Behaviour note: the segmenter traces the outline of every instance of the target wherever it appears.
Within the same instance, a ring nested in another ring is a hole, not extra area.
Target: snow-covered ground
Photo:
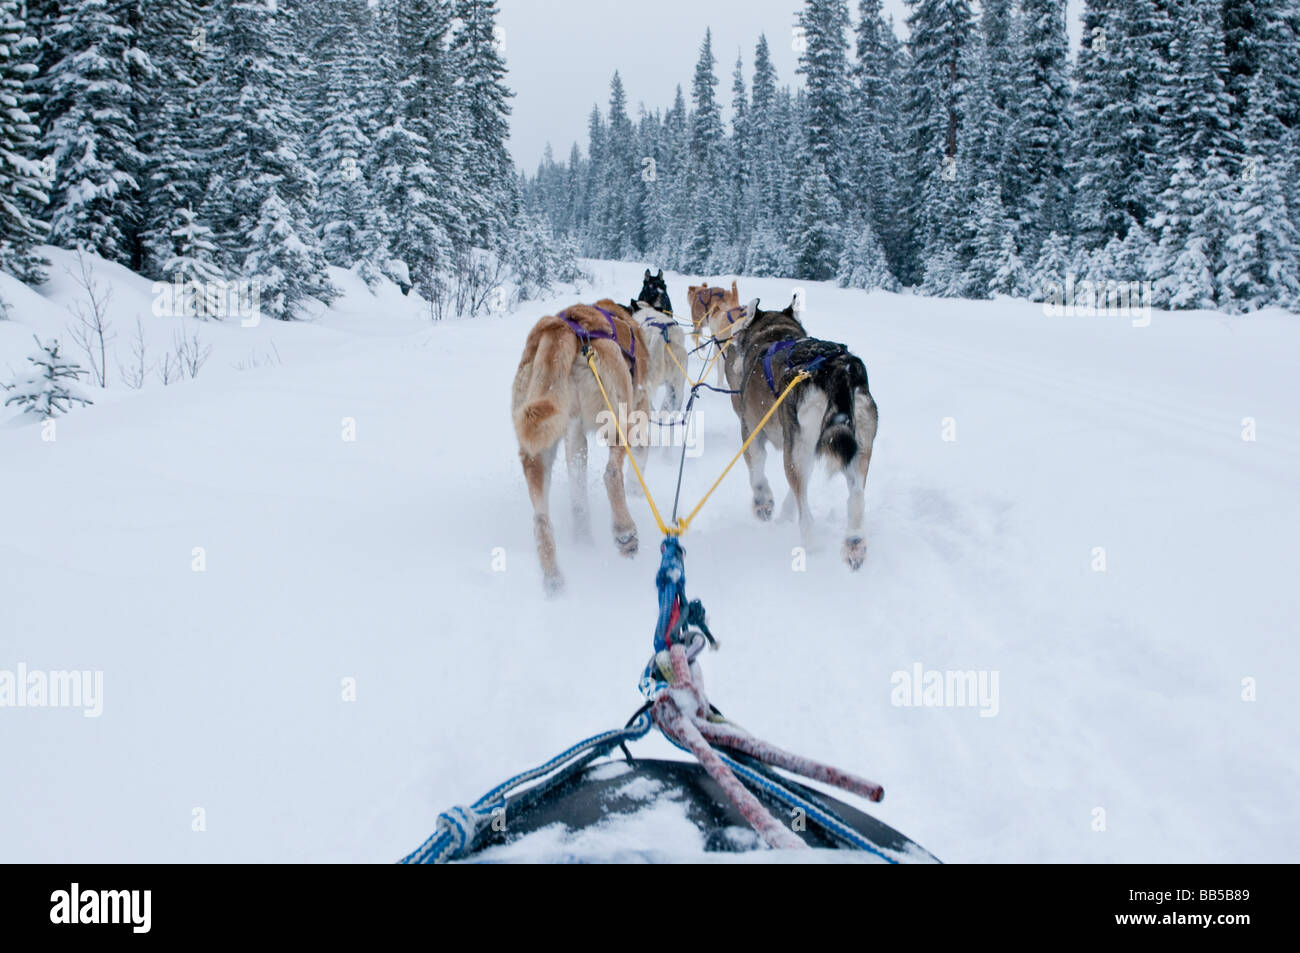
[[[509,388],[525,334],[536,317],[576,300],[634,295],[643,266],[593,262],[594,288],[509,315],[432,325],[417,301],[337,275],[349,294],[314,322],[198,325],[213,354],[196,380],[134,391],[115,385],[58,422],[53,441],[41,425],[0,414],[0,671],[102,671],[102,712],[0,707],[0,861],[395,861],[426,838],[437,814],[631,714],[654,620],[655,530],[644,500],[632,500],[643,547],[634,561],[615,556],[597,466],[591,473],[596,545],[572,542],[562,466],[552,491],[568,595],[544,599],[509,412]],[[1051,317],[1033,303],[933,300],[805,285],[809,332],[848,343],[867,362],[881,423],[867,494],[868,564],[855,575],[839,562],[845,491],[826,477],[812,487],[820,544],[795,572],[796,526],[754,520],[743,466],[731,475],[686,537],[690,594],[704,600],[723,651],[703,659],[709,693],[726,713],[766,740],[880,780],[889,793],[872,811],[947,861],[1293,861],[1300,847],[1297,541],[1300,537],[1300,324],[1293,315],[1155,314],[1146,328],[1125,317]],[[22,372],[33,334],[62,337],[79,290],[55,251],[54,279],[39,294],[1,278],[0,381]],[[124,363],[138,316],[157,352],[170,344],[178,319],[153,317],[150,283],[99,261]],[[738,426],[725,397],[703,398],[703,455],[688,462],[683,499],[694,503],[739,444]],[[901,706],[899,680],[922,671],[982,673],[997,699],[965,707]],[[741,296],[784,307],[791,282],[740,278]],[[675,456],[654,451],[648,475],[661,501],[671,495]],[[669,288],[684,313],[687,277],[672,274]],[[638,746],[649,757],[673,752],[657,737]],[[773,487],[785,492],[779,459],[768,455]]]

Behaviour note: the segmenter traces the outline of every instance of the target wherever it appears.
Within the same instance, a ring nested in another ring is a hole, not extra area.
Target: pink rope
[[[803,849],[807,846],[798,836],[778,822],[757,799],[736,777],[705,740],[692,720],[684,715],[670,693],[662,696],[654,706],[655,718],[664,731],[691,750],[709,775],[718,783],[724,794],[739,811],[745,819],[771,847],[778,849]]]
[[[756,738],[733,725],[705,721],[699,724],[699,730],[710,743],[736,749],[765,763],[851,792],[875,802],[882,800],[885,791],[881,785],[831,766],[794,754]]]
[[[668,736],[690,750],[746,820],[771,847],[781,849],[806,848],[806,844],[776,819],[735,775],[711,745],[717,744],[747,754],[764,763],[853,792],[874,802],[880,801],[885,793],[880,785],[837,768],[796,755],[756,738],[734,724],[709,721],[710,706],[703,690],[702,675],[681,644],[674,643],[668,649],[674,683],[654,702],[653,715],[658,725]]]

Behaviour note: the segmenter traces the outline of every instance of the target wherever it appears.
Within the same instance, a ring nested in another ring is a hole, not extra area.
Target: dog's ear
[[[658,273],[657,278],[661,280],[662,280],[663,276],[663,269],[661,268]]]
[[[634,300],[630,303],[629,308],[629,314],[635,314],[639,309],[639,301]]]
[[[759,299],[755,298],[746,305],[745,306],[745,317],[747,320],[757,315]]]
[[[649,279],[652,277],[651,274],[650,270],[647,268],[644,275],[645,279]]]

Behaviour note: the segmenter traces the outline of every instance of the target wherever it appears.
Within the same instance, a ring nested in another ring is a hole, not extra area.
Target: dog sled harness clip
[[[610,332],[598,331],[591,331],[569,317],[566,310],[561,312],[557,315],[575,334],[582,343],[583,353],[586,354],[592,340],[599,339],[611,340],[618,346],[628,361],[633,378],[635,379],[637,358],[635,350],[636,340],[634,333],[631,337],[630,349],[623,349],[618,338],[617,327],[612,314],[599,306],[591,306],[605,317],[610,326]]]

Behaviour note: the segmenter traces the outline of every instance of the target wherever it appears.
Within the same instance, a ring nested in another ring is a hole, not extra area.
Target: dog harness
[[[774,397],[779,392],[774,376],[772,366],[773,359],[777,354],[791,351],[801,342],[814,340],[809,338],[789,339],[772,343],[766,351],[763,360],[763,367],[766,381]],[[798,370],[811,373],[821,366],[830,355],[823,353],[806,362],[799,365]],[[841,353],[848,350],[841,345],[829,345],[838,349],[836,353]],[[829,342],[817,342],[823,344],[829,344]],[[791,363],[787,360],[787,366]]]
[[[567,310],[560,312],[557,316],[568,325],[582,343],[585,352],[592,340],[599,339],[612,340],[620,349],[628,361],[634,379],[636,374],[636,354],[635,349],[636,341],[635,334],[631,334],[631,342],[630,349],[624,349],[619,341],[616,324],[613,315],[601,307],[593,305],[592,307],[605,317],[610,326],[609,332],[601,331],[590,331],[568,316]]]
[[[643,321],[644,326],[657,328],[661,334],[665,343],[669,343],[669,329],[675,326],[675,322],[663,322],[652,319],[647,319]]]
[[[724,316],[725,316],[729,325],[736,323],[736,319],[732,317],[733,314],[742,313],[745,311],[745,306],[735,308],[724,311]]]

